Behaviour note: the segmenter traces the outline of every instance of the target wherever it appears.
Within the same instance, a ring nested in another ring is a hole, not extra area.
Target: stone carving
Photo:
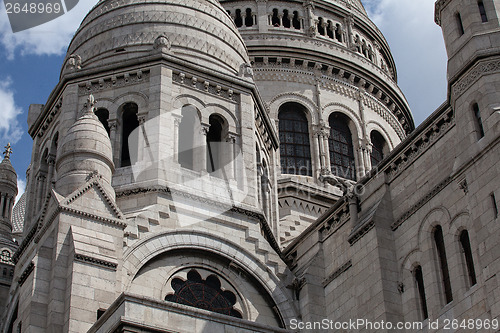
[[[154,49],[159,51],[163,53],[170,53],[171,51],[171,44],[168,38],[164,35],[159,35],[155,40],[153,46]]]
[[[68,59],[67,62],[66,68],[73,71],[81,69],[81,58],[80,56],[75,54],[71,54]]]

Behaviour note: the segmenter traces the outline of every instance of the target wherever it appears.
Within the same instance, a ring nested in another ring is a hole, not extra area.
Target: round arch
[[[278,119],[278,114],[280,109],[282,105],[286,103],[291,102],[297,103],[303,106],[306,111],[306,116],[310,124],[315,124],[320,123],[316,112],[313,112],[318,108],[316,104],[310,99],[300,94],[296,93],[284,93],[276,96],[269,102],[270,117],[273,119]]]
[[[226,258],[231,261],[256,281],[263,287],[273,300],[277,307],[285,325],[298,315],[292,306],[291,297],[289,292],[276,275],[271,270],[268,266],[239,245],[209,233],[201,231],[186,230],[184,231],[172,231],[155,235],[138,242],[124,254],[124,262],[123,266],[125,279],[123,288],[128,291],[135,276],[144,265],[152,259],[161,254],[178,249],[192,249],[216,253],[220,256]],[[269,247],[268,251],[274,251]]]

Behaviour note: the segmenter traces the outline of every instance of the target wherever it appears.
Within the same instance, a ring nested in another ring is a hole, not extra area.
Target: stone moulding
[[[105,77],[84,82],[78,85],[78,96],[86,96],[92,93],[96,93],[110,89],[127,86],[149,81],[150,73],[150,69],[146,69],[142,70],[138,70]]]
[[[19,278],[18,281],[19,286],[22,286],[29,276],[33,270],[35,266],[33,262],[30,262],[30,263],[22,273]]]
[[[81,261],[79,262],[89,263],[98,266],[114,270],[118,269],[117,268],[117,264],[115,263],[99,259],[89,256],[81,254],[75,254],[74,257],[75,261]]]
[[[433,123],[428,125],[426,130],[422,131],[419,135],[412,140],[411,144],[406,144],[407,149],[403,150],[397,155],[392,158],[392,162],[384,171],[389,175],[389,182],[391,182],[418,158],[455,125],[455,118],[454,111],[450,108],[440,116],[435,119]]]
[[[337,269],[328,277],[324,280],[323,280],[322,284],[323,288],[324,288],[329,285],[332,281],[339,277],[342,273],[346,272],[351,266],[352,268],[352,260],[348,260],[347,262]]]
[[[239,94],[234,92],[232,89],[225,86],[208,81],[201,77],[197,77],[181,72],[173,71],[172,76],[172,82],[195,89],[204,91],[216,96],[229,100],[233,102],[239,102]]]
[[[375,223],[373,219],[369,219],[367,223],[363,225],[356,228],[351,234],[348,239],[348,241],[351,246],[359,240],[372,229],[375,225]]]
[[[39,137],[42,137],[49,126],[55,118],[56,116],[59,112],[62,106],[62,101],[63,101],[62,97],[59,99],[57,103],[46,116],[37,133],[35,134]]]
[[[497,59],[487,61],[487,60],[482,61],[478,61],[471,69],[456,82],[452,86],[452,90],[454,99],[458,98],[461,95],[475,82],[482,76],[485,74],[488,74],[496,72],[500,72],[500,58],[495,58]]]
[[[349,221],[350,217],[347,201],[343,200],[345,201],[336,211],[331,214],[329,218],[325,220],[319,230],[320,236],[321,234],[320,241],[322,242],[324,241],[338,230],[343,225],[348,221]]]
[[[400,216],[396,221],[396,222],[391,225],[391,229],[394,231],[400,226],[411,216],[436,195],[449,184],[452,182],[453,178],[452,177],[448,177],[437,185],[423,197],[407,211]]]

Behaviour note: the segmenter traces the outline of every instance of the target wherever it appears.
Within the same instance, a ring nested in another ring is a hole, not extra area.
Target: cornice
[[[324,288],[330,284],[331,282],[337,278],[342,274],[352,267],[352,260],[348,260],[348,261],[337,269],[329,276],[324,280],[323,280],[322,284],[323,288]]]
[[[500,72],[500,58],[496,57],[493,59],[483,59],[478,61],[458,80],[452,85],[452,95],[454,99],[458,98],[461,95],[467,90],[481,77],[486,74],[490,74]]]
[[[89,256],[81,254],[75,254],[74,257],[75,261],[78,261],[106,268],[113,270],[117,270],[117,264],[115,263],[99,259]]]
[[[435,4],[435,23],[440,26],[441,26],[441,12],[443,8],[451,2],[451,0],[437,0]]]

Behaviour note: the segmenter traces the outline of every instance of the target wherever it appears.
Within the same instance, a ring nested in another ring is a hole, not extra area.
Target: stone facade
[[[397,85],[397,74],[389,46],[358,0],[268,1],[165,0],[161,2],[101,0],[90,12],[71,41],[58,84],[44,105],[31,105],[28,116],[29,132],[34,142],[25,195],[18,205],[2,216],[1,239],[12,254],[5,263],[16,268],[0,294],[5,304],[1,332],[281,332],[297,330],[297,322],[366,320],[422,323],[421,331],[428,331],[436,320],[500,319],[498,220],[500,134],[498,48],[497,33],[500,9],[495,1],[437,0],[435,21],[442,27],[449,58],[449,99],[416,129],[406,100]],[[0,193],[15,197],[16,183],[1,182]],[[10,171],[7,151],[0,173],[7,180]],[[12,238],[20,221],[23,229],[15,244]]]

